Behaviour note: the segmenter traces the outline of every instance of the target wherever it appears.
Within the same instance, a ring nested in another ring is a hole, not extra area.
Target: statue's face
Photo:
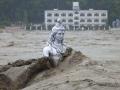
[[[63,40],[64,36],[64,31],[58,31],[56,34],[56,39],[59,40]]]

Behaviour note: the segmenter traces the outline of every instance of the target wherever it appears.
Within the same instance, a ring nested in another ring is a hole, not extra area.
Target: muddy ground
[[[64,41],[66,45],[72,47],[75,51],[80,51],[91,60],[93,60],[97,62],[97,64],[95,65],[90,65],[86,66],[82,65],[79,63],[69,68],[67,68],[67,63],[62,64],[58,67],[54,69],[48,70],[40,73],[31,80],[23,90],[120,90],[120,31],[74,31],[68,32],[68,30],[65,34],[65,41]],[[0,65],[4,65],[8,63],[9,62],[13,62],[20,59],[25,60],[31,59],[34,58],[38,58],[42,56],[42,48],[47,45],[46,44],[47,39],[50,32],[46,31],[24,31],[20,30],[22,31],[14,31],[16,32],[10,31],[5,31],[1,33],[0,34]]]

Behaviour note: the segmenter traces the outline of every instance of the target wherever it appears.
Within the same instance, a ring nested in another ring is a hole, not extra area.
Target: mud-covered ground
[[[90,59],[98,62],[98,64],[89,66],[83,66],[79,64],[74,65],[70,68],[65,67],[68,66],[65,64],[64,66],[64,64],[60,67],[53,70],[50,70],[40,73],[28,83],[28,86],[23,90],[120,90],[120,31],[74,31],[76,32],[70,31],[72,32],[66,32],[65,35],[65,44],[69,46],[78,51],[80,51]],[[4,65],[8,63],[8,62],[12,62],[20,59],[27,60],[33,58],[38,58],[42,56],[42,50],[45,45],[46,47],[46,42],[48,38],[48,36],[50,32],[46,31],[19,31],[15,32],[7,31],[2,32],[4,33],[0,33],[0,65]]]

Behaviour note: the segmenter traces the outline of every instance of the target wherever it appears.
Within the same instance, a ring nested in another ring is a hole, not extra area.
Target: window
[[[73,16],[73,14],[71,13],[69,13],[68,16]]]
[[[88,19],[87,22],[92,22],[92,20],[90,19]]]
[[[73,22],[73,20],[71,19],[69,19],[68,22]]]
[[[75,14],[79,14],[79,12],[77,11],[75,11]]]
[[[106,14],[104,13],[102,13],[101,16],[106,16]]]
[[[106,19],[102,19],[101,22],[107,22],[107,20]]]
[[[81,13],[80,16],[85,16],[85,14],[83,13]]]
[[[95,13],[94,16],[99,16],[99,14],[97,13]]]
[[[64,13],[62,13],[61,16],[66,16],[66,14]]]
[[[55,19],[54,22],[57,22],[57,19]]]
[[[47,16],[52,16],[52,14],[50,13],[48,13]]]
[[[62,22],[66,22],[65,18],[64,20],[63,18]]]
[[[59,16],[59,14],[57,13],[55,13],[54,16]]]
[[[99,22],[99,20],[97,19],[95,19],[94,22]]]
[[[93,25],[91,24],[86,25],[89,27]]]
[[[85,20],[83,19],[81,19],[80,22],[85,22]]]
[[[78,22],[73,23],[76,25],[77,25],[80,23]]]
[[[87,16],[92,16],[92,14],[90,13],[88,13]]]
[[[52,22],[52,20],[50,19],[48,19],[47,22]]]
[[[78,17],[74,17],[75,20],[78,20],[80,18]]]

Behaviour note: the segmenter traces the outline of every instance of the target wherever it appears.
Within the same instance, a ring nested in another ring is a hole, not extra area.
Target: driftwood
[[[1,74],[0,72],[0,90],[17,90],[21,88],[25,87],[25,86],[29,81],[29,79],[30,81],[32,77],[40,72],[44,71],[42,70],[50,69],[52,65],[51,66],[50,59],[50,58],[43,57],[38,59],[33,59],[25,61],[23,60],[19,60],[11,64],[10,63],[7,65],[3,66],[0,70]],[[73,51],[75,52],[73,52],[72,48],[68,48],[66,51],[66,52],[63,56],[63,61],[69,59],[70,64],[74,63],[75,62],[82,61],[83,57],[86,57],[80,52]]]

